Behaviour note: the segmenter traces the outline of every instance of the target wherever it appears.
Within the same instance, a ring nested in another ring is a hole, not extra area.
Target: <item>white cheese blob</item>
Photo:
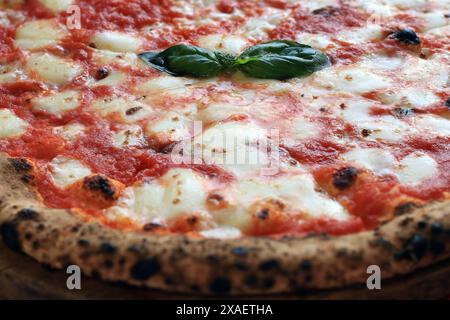
[[[437,116],[429,114],[422,114],[424,115],[419,115],[415,117],[415,124],[418,129],[431,132],[434,134],[442,136],[450,137],[450,121],[442,117]]]
[[[68,142],[73,142],[77,139],[82,136],[86,129],[84,125],[74,122],[76,123],[71,123],[66,125],[53,128],[53,132],[57,135],[61,136],[62,138]]]
[[[16,34],[15,41],[18,47],[24,49],[33,49],[42,48],[47,46],[56,44],[60,40],[68,35],[67,29],[55,19],[48,19],[46,20],[36,20],[27,22],[22,25],[17,29]]]
[[[129,125],[115,133],[113,138],[114,144],[117,148],[138,147],[142,147],[146,145],[145,137],[143,131],[141,127],[137,125]]]
[[[75,159],[68,158],[63,156],[58,156],[52,160],[49,165],[49,169],[54,183],[57,186],[61,188],[66,188],[76,182],[91,174],[91,170],[85,165],[81,162]]]
[[[222,51],[227,53],[234,54],[238,54],[247,46],[247,41],[243,37],[235,35],[211,34],[213,35],[209,35],[201,37],[197,40],[199,46],[206,49]]]
[[[414,186],[419,184],[426,180],[431,178],[438,173],[438,169],[436,161],[428,155],[421,153],[413,153],[402,159],[396,169],[395,172],[401,184]]]
[[[179,113],[169,111],[159,118],[154,121],[149,122],[146,128],[146,135],[154,139],[163,144],[180,141],[186,139],[190,137],[189,126],[190,120],[182,115],[178,114]]]
[[[169,76],[162,76],[155,78],[151,79],[137,86],[138,92],[144,94],[157,97],[162,95],[166,95],[176,97],[180,97],[188,95],[191,91],[188,86],[189,83],[192,83],[192,80],[185,78]]]
[[[0,109],[0,138],[11,138],[19,136],[23,134],[27,130],[28,124],[23,120],[15,115],[14,113],[7,109]]]
[[[189,214],[206,212],[206,202],[208,185],[205,179],[190,169],[172,169],[159,179],[129,188],[128,190],[115,207],[110,209],[111,214],[130,215],[142,221],[163,221]]]
[[[258,201],[273,199],[281,200],[291,210],[301,212],[314,217],[327,216],[339,220],[345,220],[350,216],[345,209],[336,201],[331,199],[326,195],[316,191],[316,187],[313,178],[308,174],[298,173],[294,174],[282,175],[275,178],[266,178],[258,177],[238,182],[236,188],[232,191],[238,204],[248,208]]]
[[[45,7],[51,11],[55,13],[67,10],[74,2],[74,0],[39,0],[40,3]]]
[[[130,123],[145,119],[146,118],[153,114],[153,110],[151,106],[143,102],[142,98],[134,96],[129,95],[121,96],[113,96],[115,95],[97,99],[93,101],[91,107],[102,116],[106,116],[116,114],[120,117],[123,122]]]
[[[142,44],[141,40],[136,37],[126,33],[117,32],[113,31],[104,31],[95,35],[92,40],[94,44],[97,49],[107,50],[115,52],[138,52]]]
[[[27,69],[32,75],[36,75],[43,80],[51,83],[58,84],[64,84],[69,82],[77,76],[81,74],[83,70],[81,66],[74,62],[67,59],[65,59],[46,53],[33,53],[29,58],[26,65]]]
[[[31,102],[34,110],[44,111],[58,116],[65,112],[78,108],[80,104],[81,100],[81,96],[79,92],[74,90],[70,90],[52,94],[47,96],[36,97],[32,99]]]
[[[371,171],[378,175],[391,174],[393,169],[396,164],[396,160],[393,156],[389,151],[383,149],[373,148],[363,148],[357,147],[342,155],[342,158],[346,161],[351,162],[358,166],[362,166],[362,167]]]

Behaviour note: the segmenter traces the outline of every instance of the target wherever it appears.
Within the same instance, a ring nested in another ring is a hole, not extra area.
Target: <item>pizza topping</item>
[[[38,20],[30,21],[25,23],[17,29],[16,34],[15,42],[18,47],[25,49],[36,49],[45,47],[51,45],[55,45],[58,41],[64,39],[68,34],[68,32],[63,25],[62,25],[54,19],[49,19],[45,20]]]
[[[333,178],[333,185],[337,188],[342,190],[347,188],[352,185],[357,177],[358,173],[357,169],[353,167],[347,167],[341,169],[334,173]]]
[[[75,2],[72,0],[39,0],[40,3],[53,12],[59,12],[64,11],[68,9],[70,5],[71,5]]]
[[[58,156],[51,161],[49,165],[49,169],[51,173],[53,181],[58,187],[65,188],[91,174],[91,170],[86,166],[78,160],[72,159],[62,156]]]
[[[269,79],[275,79],[282,80],[297,77],[301,77],[309,75],[326,67],[330,64],[326,55],[315,49],[309,46],[297,43],[297,42],[283,40],[285,41],[274,41],[254,46],[247,49],[237,58],[236,64],[240,71],[251,77]]]
[[[421,41],[419,37],[415,32],[414,30],[410,29],[404,29],[402,30],[396,31],[393,35],[394,38],[403,43],[410,45],[417,45],[421,44]]]
[[[183,45],[177,45],[172,47],[171,47],[160,53],[143,53],[139,55],[153,67],[161,71],[174,75],[200,77],[213,77],[223,70],[226,70],[227,65],[226,61],[232,60],[225,55],[220,53],[216,53],[209,50],[193,46]]]
[[[48,112],[55,115],[60,115],[64,112],[72,110],[78,107],[80,103],[81,98],[79,92],[70,90],[71,91],[66,91],[45,96],[34,98],[31,101],[34,110],[38,111],[43,111]]]
[[[82,73],[82,67],[79,65],[66,59],[61,58],[51,54],[45,53],[32,53],[28,59],[26,67],[32,75],[36,74],[38,78],[51,83],[58,84],[64,84],[69,82]]]
[[[244,51],[239,57],[235,58],[227,54],[220,52],[215,52],[197,47],[185,45],[178,45],[171,47],[160,53],[143,53],[139,56],[146,61],[151,66],[161,71],[174,75],[198,77],[212,77],[216,76],[221,72],[230,72],[238,70],[251,77],[269,79],[286,79],[305,76],[309,75],[329,65],[328,58],[323,53],[308,46],[291,41],[283,40],[285,41],[274,41],[261,44],[251,47]]]
[[[25,121],[18,117],[8,109],[0,109],[0,120],[1,124],[0,129],[0,138],[10,138],[18,136],[24,133],[29,125]]]

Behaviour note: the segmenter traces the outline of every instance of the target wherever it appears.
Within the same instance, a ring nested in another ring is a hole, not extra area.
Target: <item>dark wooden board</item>
[[[62,270],[49,270],[27,256],[13,252],[0,243],[0,299],[7,299],[189,299],[202,298],[191,295],[173,294],[160,291],[133,287],[121,284],[112,284],[87,277],[82,277],[82,290],[67,290],[66,284],[67,274]],[[436,265],[419,271],[415,273],[390,280],[382,281],[382,290],[369,290],[362,286],[358,286],[335,290],[311,292],[300,295],[291,296],[287,295],[258,297],[249,297],[253,298],[302,299],[442,299],[450,295],[450,259]]]

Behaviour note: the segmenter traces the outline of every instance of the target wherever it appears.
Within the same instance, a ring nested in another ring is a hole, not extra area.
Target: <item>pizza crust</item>
[[[367,267],[374,264],[380,266],[383,279],[412,272],[420,268],[442,261],[450,256],[450,201],[435,203],[400,215],[373,231],[338,237],[314,235],[303,238],[287,238],[276,240],[265,238],[247,238],[231,240],[199,239],[182,235],[158,236],[143,232],[122,232],[92,221],[88,221],[69,210],[51,209],[42,205],[29,185],[32,181],[31,166],[23,159],[9,159],[4,155],[0,155],[0,178],[3,182],[0,186],[0,232],[3,240],[8,247],[31,256],[41,263],[60,269],[76,263],[84,273],[108,281],[125,283],[176,292],[192,292],[204,294],[270,294],[300,292],[304,290],[337,288],[352,284],[365,283],[368,276]]]

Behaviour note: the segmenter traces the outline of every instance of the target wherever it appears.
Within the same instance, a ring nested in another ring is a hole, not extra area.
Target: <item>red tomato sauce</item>
[[[76,3],[80,8],[81,14],[81,22],[82,28],[96,30],[134,30],[162,21],[170,23],[174,18],[182,16],[180,13],[174,12],[171,8],[173,3],[169,0],[134,0],[122,1],[112,0],[108,1],[100,0],[81,0]]]
[[[312,13],[304,11],[300,6],[283,22],[276,28],[269,33],[270,39],[295,39],[297,34],[301,32],[314,33],[325,33],[332,34],[349,27],[360,27],[366,22],[369,17],[367,14],[359,10],[348,5],[343,4],[340,8],[328,7],[323,8]]]

